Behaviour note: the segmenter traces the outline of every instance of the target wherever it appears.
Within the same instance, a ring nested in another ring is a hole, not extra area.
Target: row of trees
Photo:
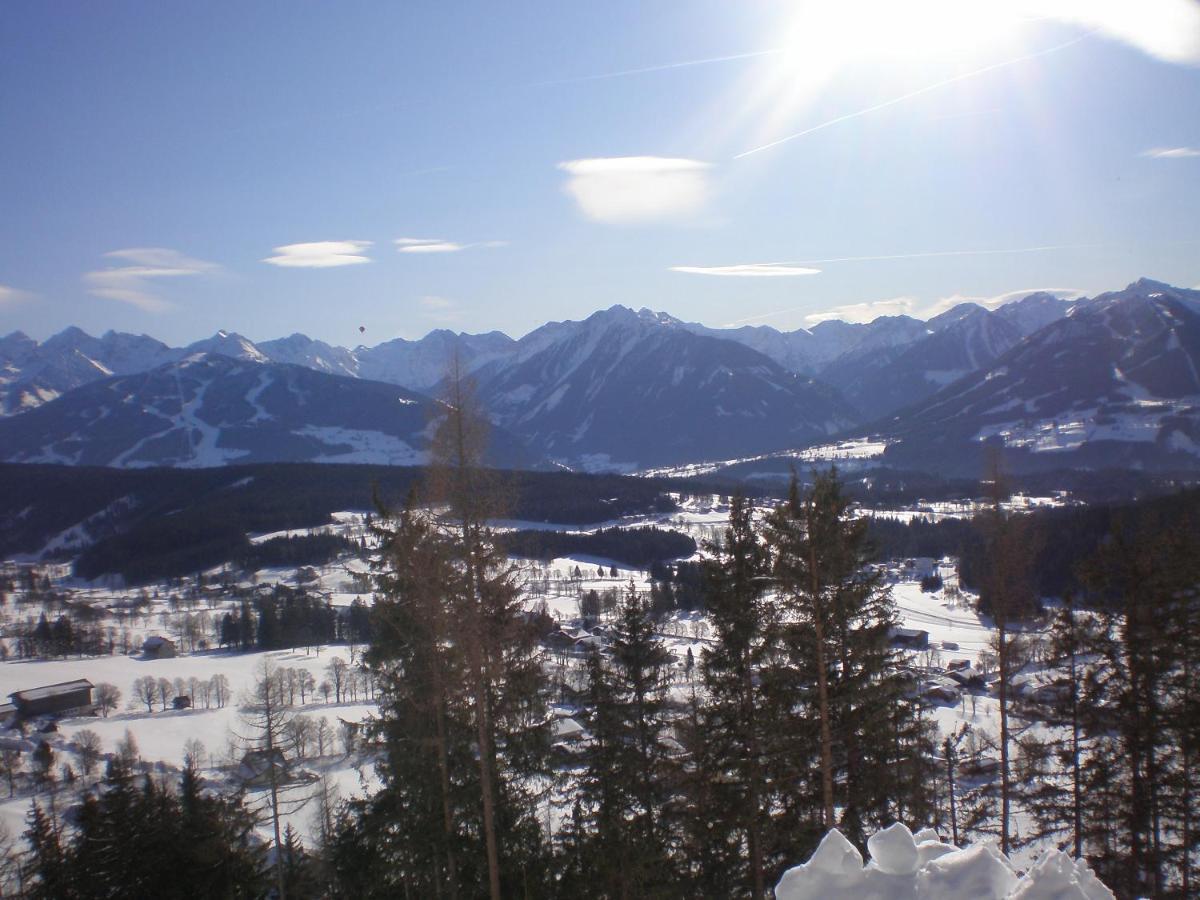
[[[313,648],[326,644],[344,642],[352,645],[366,643],[371,639],[371,620],[369,608],[361,599],[357,599],[347,608],[337,609],[326,599],[303,589],[276,584],[269,593],[242,598],[240,604],[221,618],[218,627],[218,642],[220,646],[238,648],[243,650]]]
[[[1018,776],[1031,789],[1018,793],[1037,821],[1033,839],[1049,838],[1090,859],[1100,875],[1122,896],[1191,897],[1200,889],[1200,791],[1200,543],[1200,514],[1193,513],[1190,528],[1164,528],[1150,520],[1116,528],[1107,546],[1080,574],[1089,591],[1087,608],[1073,595],[1054,615],[1050,632],[1053,661],[1063,676],[1053,718],[1057,727],[1051,736],[1025,735],[1016,738]]]

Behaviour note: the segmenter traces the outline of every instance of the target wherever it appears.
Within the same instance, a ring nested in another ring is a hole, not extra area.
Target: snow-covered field
[[[311,672],[317,683],[329,679],[326,670],[335,657],[349,663],[349,649],[341,645],[306,654],[303,650],[241,653],[219,651],[194,653],[163,660],[145,659],[141,656],[105,656],[80,660],[8,661],[0,665],[0,694],[82,678],[115,685],[122,693],[121,708],[105,717],[86,716],[59,720],[57,733],[30,736],[30,740],[46,738],[60,761],[80,770],[71,742],[80,731],[87,729],[100,736],[102,752],[110,755],[131,734],[142,759],[154,771],[176,771],[183,768],[186,742],[199,740],[206,751],[200,768],[207,779],[220,784],[232,783],[232,773],[254,735],[252,724],[240,707],[267,665],[277,670],[302,669]],[[346,754],[340,736],[341,722],[361,723],[376,710],[373,702],[326,702],[319,697],[292,710],[316,723],[325,718],[331,745],[324,756],[304,759],[302,767],[318,774],[327,772],[343,798],[361,792],[359,769],[365,761],[356,754]],[[156,701],[154,713],[133,699],[133,682],[147,675],[157,678],[207,680],[222,674],[229,680],[230,696],[226,706],[162,711]],[[0,802],[0,820],[13,836],[23,832],[31,797],[21,796]],[[294,796],[287,817],[306,841],[314,835],[315,802],[300,806],[301,796]],[[267,838],[269,830],[264,824],[261,832]]]
[[[61,720],[57,732],[45,736],[62,762],[80,771],[72,740],[85,728],[98,734],[104,753],[112,753],[128,732],[150,770],[169,774],[183,766],[185,743],[198,740],[204,744],[203,773],[213,784],[232,787],[240,783],[235,772],[252,734],[238,701],[249,694],[266,663],[278,670],[307,670],[316,685],[329,680],[328,667],[335,658],[353,664],[351,649],[343,645],[305,650],[242,653],[200,649],[165,660],[144,659],[141,654],[45,661],[16,660],[6,631],[9,655],[0,665],[0,696],[24,689],[82,678],[115,685],[122,693],[121,706],[108,716]],[[986,675],[993,630],[974,610],[972,598],[959,592],[953,560],[932,562],[944,585],[934,592],[921,591],[917,571],[899,561],[884,571],[903,626],[928,633],[928,648],[909,652],[909,664],[925,678],[944,681],[947,668],[965,665]],[[314,749],[295,765],[308,777],[288,789],[287,817],[307,843],[315,836],[317,804],[312,798],[320,786],[332,787],[342,799],[370,790],[373,776],[370,758],[346,749],[341,736],[343,723],[361,723],[376,709],[363,693],[339,703],[318,693],[296,703],[295,712],[317,723],[324,718],[331,741],[322,754]],[[529,610],[544,608],[567,628],[580,626],[580,598],[591,590],[614,598],[624,593],[631,581],[640,592],[650,590],[650,573],[605,559],[578,554],[546,562],[516,560]],[[43,568],[57,589],[72,592],[72,601],[100,608],[120,608],[141,600],[142,609],[122,613],[118,627],[130,633],[127,642],[136,649],[147,635],[170,635],[181,614],[204,614],[215,621],[230,603],[211,593],[189,605],[167,599],[179,586],[158,585],[132,591],[75,583],[64,565]],[[370,597],[366,590],[367,561],[351,560],[303,573],[293,568],[263,569],[240,585],[296,584],[308,576],[307,586],[339,608]],[[220,708],[197,699],[197,708],[150,712],[134,699],[133,682],[147,675],[159,679],[205,682],[221,674],[229,681],[230,701]],[[729,512],[721,497],[687,499],[676,512],[627,518],[588,528],[654,525],[689,533],[701,547],[722,535]],[[986,736],[998,733],[997,702],[982,685],[929,705],[928,714],[943,734],[951,734],[965,725]],[[684,701],[692,687],[683,663],[689,654],[698,662],[709,639],[709,624],[700,613],[681,613],[662,623],[660,633],[678,660],[673,691]],[[32,788],[27,784],[16,798],[0,802],[0,821],[13,836],[23,832]],[[339,513],[332,524],[316,530],[360,538],[368,534],[363,513]],[[873,512],[878,515],[970,515],[972,507],[934,504],[919,509]],[[0,626],[40,612],[18,603],[0,610]],[[534,527],[576,531],[575,526],[506,521],[493,523],[501,529]],[[1062,497],[1014,498],[1014,504],[1027,507],[1065,502]],[[1030,866],[1037,852],[1031,850],[1017,864]],[[252,536],[256,541],[300,532]],[[249,793],[250,802],[261,803],[261,794]]]

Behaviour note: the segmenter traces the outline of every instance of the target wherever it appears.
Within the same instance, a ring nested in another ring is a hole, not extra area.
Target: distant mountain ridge
[[[227,330],[177,349],[148,336],[109,331],[97,339],[73,326],[39,344],[19,331],[0,339],[0,415],[21,414],[73,388],[105,377],[148,370],[198,352],[216,353],[238,359],[295,364],[330,374],[388,382],[422,393],[434,393],[445,374],[448,360],[456,353],[467,372],[509,357],[519,363],[539,349],[567,335],[582,322],[549,322],[517,341],[501,332],[470,334],[438,329],[417,340],[395,339],[370,347],[344,348],[299,334],[257,343]],[[788,371],[841,385],[821,373],[866,353],[887,352],[911,345],[937,330],[937,319],[925,322],[906,316],[881,317],[867,324],[828,320],[809,328],[784,333],[768,326],[716,329],[680,320],[667,314],[644,309],[634,314],[644,322],[739,343],[767,356]],[[1067,303],[1045,294],[1036,294],[986,313],[998,319],[1012,319],[1017,310],[1027,311],[1034,297],[1055,305],[1039,326],[1064,314]],[[944,315],[976,305],[964,303]],[[1021,326],[1022,334],[1035,330]]]
[[[882,317],[866,325],[827,320],[806,331],[783,332],[764,326],[714,330],[659,312],[616,305],[579,321],[548,322],[523,337],[434,331],[418,342],[398,339],[371,347],[341,348],[299,334],[258,344],[227,330],[179,349],[150,338],[109,332],[96,339],[73,327],[40,344],[17,331],[0,343],[0,460],[134,466],[223,464],[236,461],[311,460],[419,463],[426,448],[427,426],[451,358],[474,379],[481,405],[496,424],[508,459],[547,461],[578,469],[625,471],[768,454],[851,436],[875,435],[888,445],[887,458],[899,466],[976,465],[981,448],[1002,442],[1033,466],[1058,460],[1133,459],[1152,466],[1195,465],[1200,450],[1193,405],[1200,359],[1192,332],[1200,294],[1144,279],[1118,292],[1072,301],[1037,292],[993,309],[965,302],[925,322],[906,316]],[[1082,438],[1053,447],[1038,428],[1075,428],[1063,416],[1095,421]],[[420,423],[394,417],[397,397],[423,410]],[[1051,408],[1066,386],[1071,386],[1070,403]],[[1105,431],[1115,416],[1132,428]]]
[[[199,352],[151,370],[92,382],[22,415],[0,420],[0,458],[7,462],[52,463],[132,468],[163,466],[193,468],[258,462],[318,462],[420,465],[427,463],[430,439],[442,409],[431,399],[389,384],[324,374],[304,367]],[[508,467],[527,467],[537,462],[517,439],[498,428],[491,438],[491,463]]]
[[[737,343],[697,334],[668,315],[615,306],[578,323],[552,323],[525,336],[510,353],[476,368],[480,400],[496,422],[523,436],[542,453],[573,466],[623,469],[786,447],[821,439],[854,423],[858,414],[833,390],[784,369],[769,358]]]
[[[891,442],[884,458],[901,467],[917,461],[963,472],[977,466],[979,456],[989,448],[1004,452],[1013,468],[1089,467],[1120,466],[1165,470],[1195,468],[1200,462],[1200,291],[1181,289],[1143,278],[1124,289],[1077,303],[1068,316],[1051,322],[994,359],[991,364],[961,378],[924,401],[902,412],[879,432]]]

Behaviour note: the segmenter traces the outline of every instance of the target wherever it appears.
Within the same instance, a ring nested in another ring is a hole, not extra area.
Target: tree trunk
[[[823,826],[827,830],[834,827],[832,740],[830,720],[830,710],[826,661],[825,631],[821,598],[821,588],[817,574],[814,538],[812,533],[813,519],[810,508],[808,540],[809,554],[810,589],[812,593],[814,631],[816,639],[816,655],[820,733]]]

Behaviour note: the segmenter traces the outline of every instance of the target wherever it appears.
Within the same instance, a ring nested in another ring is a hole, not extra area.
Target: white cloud
[[[454,242],[437,239],[409,238],[397,238],[394,242],[399,253],[432,253],[457,252],[464,249],[464,245]]]
[[[19,303],[32,298],[32,293],[6,285],[0,284],[0,307]]]
[[[1065,299],[1073,300],[1085,295],[1080,289],[1064,288],[1028,288],[1003,293],[992,297],[972,296],[958,294],[940,298],[928,304],[922,304],[913,297],[899,297],[839,306],[805,316],[806,325],[810,327],[823,321],[839,320],[851,323],[868,323],[881,316],[907,315],[924,321],[964,303],[974,303],[987,309],[993,310],[1036,293],[1046,293]]]
[[[456,252],[475,247],[506,247],[508,242],[493,240],[464,244],[440,239],[410,238],[405,237],[394,239],[398,252],[403,253],[445,253]]]
[[[1200,65],[1200,3],[1192,0],[1063,0],[1026,0],[1016,6],[1033,19],[1048,18],[1089,28],[1103,35],[1129,44],[1154,57],[1173,63]]]
[[[172,306],[154,290],[154,282],[159,279],[203,275],[216,271],[219,267],[213,263],[192,258],[169,248],[146,247],[121,249],[105,253],[106,258],[124,261],[126,265],[111,267],[86,273],[82,278],[93,295],[126,303],[148,312],[162,312]]]
[[[372,241],[350,240],[352,241],[322,241],[278,246],[274,248],[276,254],[261,261],[280,267],[323,268],[344,266],[369,262],[370,258],[362,253],[372,246]]]
[[[813,313],[805,316],[805,324],[810,327],[823,321],[836,320],[852,323],[868,323],[881,316],[912,315],[916,302],[910,297],[897,297],[868,302],[842,305],[822,312]]]
[[[741,264],[737,265],[707,267],[695,266],[673,266],[668,270],[682,273],[731,277],[785,277],[818,274],[821,269],[779,264]]]
[[[1085,296],[1085,291],[1073,288],[1032,288],[1016,290],[989,297],[961,295],[957,294],[942,298],[914,313],[917,318],[929,319],[962,303],[973,303],[992,310],[1011,302],[1017,301],[1035,293],[1046,293],[1064,299],[1073,300]]]
[[[557,168],[569,174],[565,189],[578,205],[581,212],[590,219],[611,224],[629,224],[676,220],[701,211],[709,198],[708,163],[690,159],[651,157],[646,156],[578,159],[560,163]]]
[[[1188,147],[1176,147],[1172,148],[1152,148],[1140,154],[1144,157],[1160,159],[1174,159],[1200,157],[1200,149]]]

